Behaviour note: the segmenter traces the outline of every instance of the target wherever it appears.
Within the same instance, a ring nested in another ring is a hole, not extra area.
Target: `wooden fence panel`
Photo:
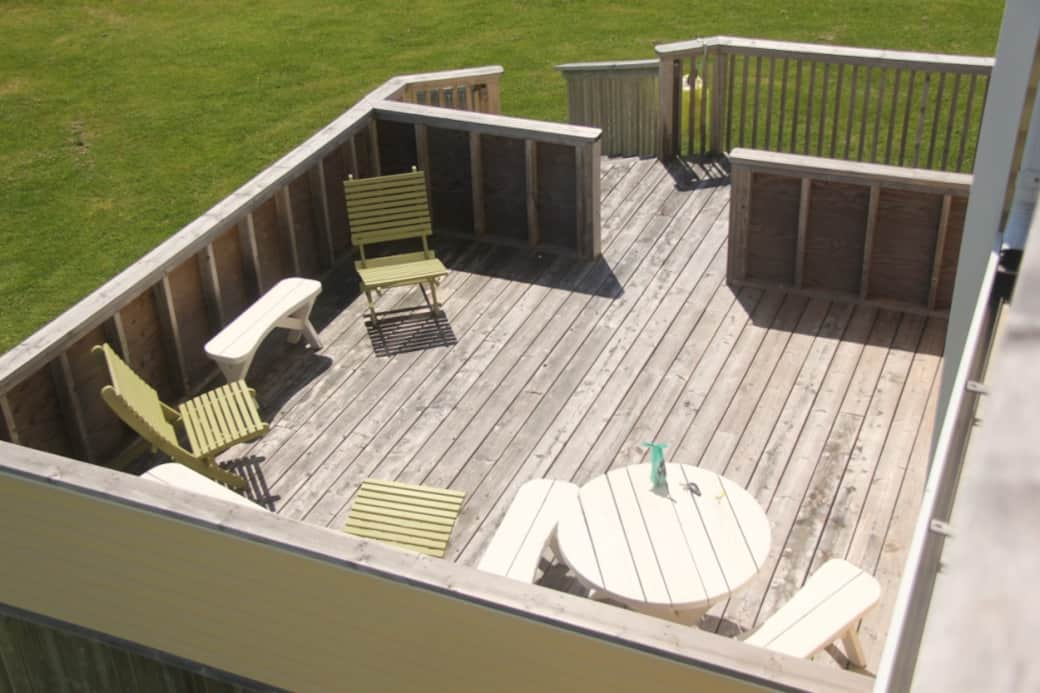
[[[799,205],[801,185],[800,178],[767,174],[754,174],[752,183],[755,194],[751,197],[747,247],[747,271],[749,276],[766,281],[771,281],[790,284],[794,281],[795,265],[795,246],[797,237]]]
[[[302,176],[289,184],[289,199],[291,208],[300,276],[309,277],[318,277],[321,272],[320,249],[322,228],[311,212],[316,208],[311,196],[310,184],[307,176]]]
[[[878,223],[874,238],[870,263],[871,268],[868,298],[904,300],[924,305],[927,301],[937,230],[940,218],[942,199],[941,195],[928,195],[913,191],[882,189],[878,213]]]
[[[158,391],[160,397],[168,402],[177,400],[180,394],[172,376],[172,369],[169,354],[169,346],[162,330],[154,295],[147,291],[136,298],[120,311],[121,321],[129,352],[124,358],[130,366],[147,382]]]
[[[811,202],[806,233],[804,269],[802,286],[806,288],[826,288],[859,295],[869,196],[869,187],[836,182],[812,181]]]
[[[481,138],[483,180],[478,183],[482,185],[484,207],[486,218],[486,235],[493,237],[527,243],[528,231],[525,180],[523,173],[525,169],[525,155],[524,140],[484,134]]]
[[[107,341],[104,329],[99,326],[71,345],[66,353],[73,377],[73,385],[79,401],[84,423],[89,435],[91,448],[97,460],[110,459],[119,453],[132,433],[111,410],[101,397],[101,388],[110,383],[107,369],[98,357],[90,351],[93,346]]]
[[[174,311],[178,325],[178,330],[187,379],[190,385],[200,384],[213,372],[214,364],[204,353],[204,345],[217,331],[206,318],[208,314],[198,263],[194,257],[170,271],[169,280]]]
[[[69,438],[56,388],[48,369],[38,371],[12,389],[7,395],[14,437],[20,445],[68,456],[75,457],[75,446]]]
[[[473,179],[471,175],[469,137],[466,131],[429,127],[427,131],[429,162],[427,178],[430,191],[432,220],[435,231],[473,236],[474,221],[472,199]]]
[[[540,142],[537,147],[537,216],[541,243],[565,248],[569,250],[577,250],[576,216],[577,212],[577,189],[573,182],[577,177],[575,147]]]

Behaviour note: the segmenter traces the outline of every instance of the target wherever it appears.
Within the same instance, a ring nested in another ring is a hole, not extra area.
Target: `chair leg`
[[[848,629],[842,636],[842,640],[844,647],[846,656],[853,665],[860,668],[865,668],[867,665],[865,655],[862,644],[858,636],[857,628],[858,623]]]
[[[440,305],[437,297],[436,288],[436,282],[432,281],[430,283],[430,288],[433,301],[433,311],[436,313],[441,312]]]
[[[374,326],[377,320],[375,307],[371,291],[367,286],[364,289],[368,303],[370,314]]]

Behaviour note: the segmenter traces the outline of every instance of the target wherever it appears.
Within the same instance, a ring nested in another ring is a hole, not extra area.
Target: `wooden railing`
[[[605,155],[648,156],[656,155],[658,144],[658,113],[659,95],[658,82],[659,60],[652,59],[631,61],[563,64],[556,67],[563,75],[567,83],[569,123],[603,128],[602,150]]]
[[[971,179],[968,175],[740,149],[731,152],[731,213],[727,278],[732,284],[785,288],[830,299],[849,300],[910,311],[944,315],[950,308]]]
[[[599,255],[599,130],[403,103],[398,100],[428,84],[475,83],[473,79],[497,80],[501,67],[392,78],[333,122],[22,343],[0,357],[0,439],[96,463],[111,464],[133,437],[102,401],[98,391],[107,382],[104,368],[90,353],[91,345],[107,341],[168,401],[177,401],[201,389],[217,372],[202,350],[205,342],[281,278],[292,275],[316,277],[352,254],[342,182],[349,175],[363,177],[406,170],[415,164],[428,171],[435,232],[454,233],[492,243],[519,244],[547,251],[565,251],[585,260]]]
[[[994,59],[988,58],[904,52],[721,37],[658,45],[660,101],[660,155],[666,159],[681,154],[719,154],[740,147],[948,171],[971,171],[979,125]]]
[[[484,113],[497,114],[501,112],[500,95],[500,77],[503,71],[501,65],[481,68],[453,71],[445,77],[439,78],[432,76],[413,76],[396,99],[411,103]]]

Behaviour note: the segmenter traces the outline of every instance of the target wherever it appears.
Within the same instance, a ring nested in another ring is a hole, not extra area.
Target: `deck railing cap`
[[[659,64],[658,59],[644,59],[636,60],[571,63],[556,65],[554,69],[563,73],[574,72],[585,72],[631,70],[647,70],[656,71]]]

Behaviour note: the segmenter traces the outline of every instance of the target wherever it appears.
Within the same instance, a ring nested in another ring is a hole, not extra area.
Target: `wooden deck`
[[[328,278],[313,317],[327,348],[316,355],[269,339],[249,377],[273,430],[255,444],[234,449],[224,456],[250,477],[256,495],[282,515],[336,528],[342,527],[359,483],[369,477],[452,487],[468,494],[447,558],[474,565],[520,483],[542,476],[582,483],[614,466],[641,461],[647,452],[639,443],[652,440],[668,443],[667,459],[708,467],[747,487],[764,507],[772,523],[772,551],[760,575],[736,599],[712,609],[700,626],[730,636],[753,627],[783,603],[826,558],[837,555],[875,572],[883,583],[883,600],[860,630],[872,670],[876,667],[924,482],[946,321],[754,289],[731,290],[725,282],[729,187],[714,167],[667,168],[654,160],[604,159],[602,170],[603,261],[582,266],[570,260],[486,247],[441,245],[440,253],[452,272],[442,287],[447,319],[435,322],[426,314],[389,316],[378,333],[367,326],[348,271]],[[394,289],[379,299],[383,310],[422,302],[417,289]]]

